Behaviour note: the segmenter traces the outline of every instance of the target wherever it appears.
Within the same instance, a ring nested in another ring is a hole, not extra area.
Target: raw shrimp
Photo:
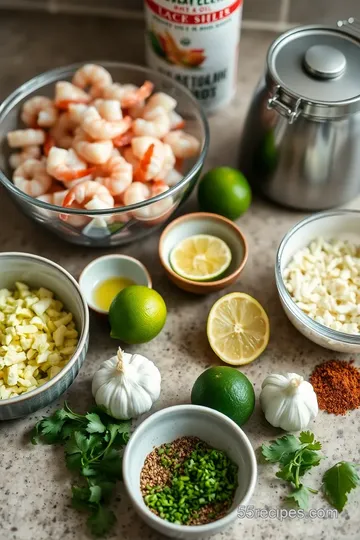
[[[184,118],[177,113],[175,110],[169,112],[170,126],[170,130],[179,130],[184,128],[185,126],[185,122]]]
[[[114,157],[110,158],[108,162],[100,168],[99,175],[94,179],[108,189],[112,196],[119,196],[129,187],[132,182],[133,176],[133,170],[132,165],[125,160],[122,156]]]
[[[13,174],[13,182],[16,187],[28,195],[35,197],[45,194],[49,189],[54,181],[48,173],[47,173],[45,164],[41,161],[34,159],[28,159],[15,170]]]
[[[62,206],[63,204],[64,199],[67,194],[69,190],[62,190],[60,191],[56,191],[53,193],[49,193],[36,197],[37,199],[50,204],[57,206]]]
[[[181,130],[176,130],[168,133],[164,138],[164,142],[170,145],[176,158],[184,159],[193,157],[197,155],[200,149],[200,142],[193,136]]]
[[[103,97],[107,99],[113,99],[118,100],[123,108],[129,108],[143,103],[151,94],[153,90],[154,86],[150,81],[145,81],[141,88],[131,84],[126,84],[122,85],[117,83],[112,84],[103,90]]]
[[[102,164],[106,163],[109,159],[113,150],[113,145],[111,141],[95,141],[91,138],[79,127],[76,131],[75,136],[73,142],[73,147],[78,154],[84,159],[88,162],[94,164]]]
[[[106,69],[101,66],[94,64],[85,64],[76,71],[73,77],[72,81],[74,85],[84,90],[88,90],[90,94],[93,98],[101,96],[104,89],[112,84],[112,78],[110,74]]]
[[[125,133],[130,128],[132,120],[129,116],[119,120],[113,120],[109,121],[102,117],[98,110],[92,106],[84,113],[82,124],[82,129],[95,140],[109,140]]]
[[[34,146],[28,146],[24,148],[21,152],[17,152],[10,155],[9,159],[9,163],[11,168],[15,169],[23,163],[29,159],[39,159],[41,156],[41,148],[35,144]]]
[[[135,181],[128,187],[124,193],[123,198],[124,205],[127,206],[141,202],[145,201],[147,199],[151,196],[151,191],[149,186],[141,182],[137,182]],[[146,218],[148,214],[148,209],[145,207],[132,212],[132,215],[137,218]]]
[[[170,130],[170,120],[169,115],[161,106],[155,107],[157,108],[150,109],[144,112],[143,118],[139,118],[134,121],[132,127],[133,132],[135,136],[150,136],[155,137],[160,139],[164,137]]]
[[[54,146],[50,151],[48,156],[46,165],[47,173],[58,180],[65,182],[70,181],[84,177],[90,174],[94,169],[87,166],[87,163],[80,158],[73,149],[66,150]]]
[[[133,166],[133,170],[134,170],[138,167],[139,163],[139,159],[135,157],[135,156],[131,147],[129,145],[121,150],[121,152],[123,156],[126,160],[128,162]]]
[[[9,146],[12,148],[24,147],[44,144],[46,138],[46,134],[44,130],[40,129],[22,129],[18,130],[7,132],[7,138]]]
[[[153,137],[145,136],[141,137],[134,137],[131,142],[132,150],[136,158],[140,160],[134,175],[135,180],[140,181],[149,181],[156,177],[162,169],[164,162],[165,154],[162,142]]]
[[[84,91],[73,84],[69,82],[65,81],[58,81],[55,86],[55,103],[56,107],[60,109],[67,110],[70,104],[74,103],[79,104],[85,104],[90,102],[91,97]]]
[[[138,203],[165,192],[170,188],[162,181],[158,181],[151,184],[144,184],[140,182],[133,182],[125,192],[123,198],[125,206]],[[168,197],[160,201],[155,202],[132,212],[133,217],[142,221],[150,221],[160,217],[170,209],[172,208],[173,204],[172,197]]]
[[[134,134],[131,128],[130,129],[121,135],[113,139],[112,140],[113,144],[116,148],[120,148],[125,147],[131,144],[131,142],[134,136]]]
[[[175,169],[171,169],[165,177],[161,178],[167,185],[171,187],[175,185],[183,179],[183,175],[178,171]]]
[[[112,208],[114,205],[114,200],[108,189],[104,186],[94,181],[85,181],[70,189],[65,198],[63,204],[64,207],[71,207],[74,205],[80,205],[81,208],[86,208],[86,205],[95,198],[102,203],[101,208]]]
[[[83,103],[70,103],[68,107],[68,114],[69,118],[73,124],[74,125],[79,126],[81,123],[83,119],[84,114],[86,111],[88,107],[89,106]]]
[[[108,121],[114,121],[121,120],[123,117],[121,106],[119,101],[115,100],[105,99],[96,99],[92,104],[97,110],[101,116],[103,118]]]
[[[61,114],[57,122],[50,132],[55,141],[57,146],[62,147],[60,148],[68,149],[72,146],[76,128],[80,125],[75,121],[73,116],[68,111]]]
[[[158,107],[160,107],[164,110],[169,113],[175,109],[177,105],[177,101],[169,95],[165,93],[161,92],[157,92],[150,96],[143,111],[146,113]]]
[[[25,102],[22,109],[21,119],[27,126],[34,127],[41,127],[48,128],[54,125],[58,116],[58,111],[54,103],[50,98],[43,96],[34,96]]]
[[[169,172],[174,169],[176,163],[176,159],[170,145],[166,144],[163,143],[164,157],[164,161],[161,169],[158,175],[157,174],[157,179],[158,179],[162,180],[166,178]]]

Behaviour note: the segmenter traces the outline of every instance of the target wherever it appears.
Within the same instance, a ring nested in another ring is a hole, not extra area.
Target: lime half
[[[227,244],[219,238],[211,235],[199,234],[183,239],[172,251],[170,255],[170,264],[174,271],[180,276],[189,280],[198,281],[210,281],[219,277],[227,270],[230,265],[232,257],[231,251]]]

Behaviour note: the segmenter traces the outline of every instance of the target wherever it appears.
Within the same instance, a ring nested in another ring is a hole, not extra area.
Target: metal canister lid
[[[302,113],[306,115],[323,118],[336,117],[360,110],[360,38],[344,27],[333,28],[320,26],[307,26],[296,28],[280,36],[272,45],[269,50],[267,60],[267,77],[274,95],[269,104],[279,103],[293,113],[293,118]]]

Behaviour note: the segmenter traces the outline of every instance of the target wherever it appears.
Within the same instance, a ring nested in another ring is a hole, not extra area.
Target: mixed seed
[[[218,520],[226,515],[233,501],[237,485],[238,466],[228,458],[225,452],[214,449],[196,437],[182,437],[168,444],[164,444],[154,450],[146,457],[140,479],[140,486],[144,501],[151,511],[163,519],[179,525],[202,525]]]

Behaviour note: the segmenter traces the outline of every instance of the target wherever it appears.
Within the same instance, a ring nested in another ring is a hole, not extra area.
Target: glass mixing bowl
[[[101,210],[83,210],[59,207],[30,197],[15,187],[11,180],[11,171],[8,161],[10,150],[7,144],[6,135],[9,131],[21,128],[20,113],[23,103],[32,96],[37,95],[54,96],[54,84],[60,80],[70,80],[75,72],[83,63],[76,64],[51,70],[32,79],[13,92],[0,106],[0,139],[1,143],[0,168],[0,181],[5,187],[17,205],[26,215],[69,242],[82,245],[98,247],[125,244],[144,237],[168,220],[178,207],[191,193],[199,177],[208,148],[209,132],[207,120],[199,104],[187,89],[168,77],[143,67],[115,62],[97,62],[106,68],[111,74],[115,82],[140,85],[146,80],[153,81],[156,91],[162,91],[177,99],[177,111],[186,121],[186,131],[198,138],[201,144],[199,156],[185,161],[184,179],[167,191],[143,202],[121,208]]]

